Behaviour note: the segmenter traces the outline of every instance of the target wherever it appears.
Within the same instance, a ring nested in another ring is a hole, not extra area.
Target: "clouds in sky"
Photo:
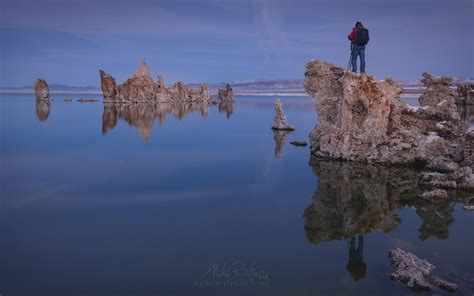
[[[381,77],[392,76],[398,79],[413,79],[419,77],[421,72],[430,71],[439,74],[473,77],[473,45],[474,15],[473,1],[401,0],[318,1],[262,0],[244,1],[231,0],[119,1],[67,0],[58,1],[36,0],[0,0],[0,34],[1,44],[0,85],[5,86],[31,85],[35,78],[43,77],[51,83],[75,85],[99,85],[98,68],[114,74],[120,82],[133,73],[140,59],[146,59],[154,75],[163,74],[169,82],[180,80],[188,82],[218,82],[250,79],[303,78],[305,62],[313,58],[325,59],[345,67],[349,54],[349,45],[346,37],[356,20],[361,20],[371,31],[371,40],[367,49],[367,71]]]

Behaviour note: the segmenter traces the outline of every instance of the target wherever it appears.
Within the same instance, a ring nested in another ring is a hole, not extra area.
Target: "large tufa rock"
[[[399,281],[406,284],[409,287],[415,290],[430,290],[434,287],[438,287],[446,290],[453,291],[457,290],[457,284],[446,281],[436,277],[433,273],[435,266],[424,259],[421,259],[415,255],[409,252],[407,252],[399,248],[395,249],[389,250],[389,256],[392,267],[396,268],[396,271],[391,274],[391,279]]]
[[[49,101],[50,99],[50,94],[49,87],[47,83],[44,79],[36,79],[34,84],[35,92],[35,96],[37,101]]]
[[[110,74],[106,74],[104,71],[100,70],[101,84],[104,98],[104,102],[165,102],[208,102],[211,100],[207,85],[202,86],[199,90],[188,89],[183,83],[178,82],[169,88],[166,88],[163,77],[159,76],[156,82],[153,80],[147,65],[143,60],[133,76],[128,79],[121,85],[117,85],[114,78]]]
[[[275,113],[274,120],[272,128],[274,130],[294,130],[294,126],[290,125],[287,119],[285,113],[284,115],[282,104],[278,98],[275,101]]]
[[[319,124],[310,135],[312,154],[316,156],[357,161],[390,164],[428,163],[434,161],[446,162],[450,157],[458,161],[462,158],[463,136],[468,127],[460,118],[456,110],[452,108],[454,99],[449,92],[447,98],[438,98],[432,89],[439,89],[444,91],[451,79],[437,78],[425,74],[425,84],[429,86],[427,93],[422,101],[424,106],[420,107],[409,106],[398,100],[403,88],[391,79],[379,81],[368,75],[358,75],[323,61],[313,60],[307,64],[304,84],[306,92],[311,95],[319,117]]]

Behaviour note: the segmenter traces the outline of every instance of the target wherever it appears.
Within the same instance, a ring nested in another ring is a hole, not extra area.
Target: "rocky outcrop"
[[[223,89],[219,88],[218,91],[217,101],[226,102],[234,101],[234,95],[233,90],[229,84],[226,84],[225,88]]]
[[[284,115],[282,104],[278,98],[275,101],[275,114],[272,129],[275,130],[294,130],[294,126],[290,125],[287,119],[285,113]]]
[[[99,70],[101,82],[101,87],[103,94],[104,102],[119,102],[121,99],[119,95],[116,82],[112,75],[108,74],[106,74],[103,70]]]
[[[303,141],[296,140],[292,141],[289,143],[297,147],[304,147],[308,145],[306,141]]]
[[[36,79],[34,84],[35,92],[35,96],[37,101],[49,101],[50,99],[50,92],[49,87],[47,83],[44,79]]]
[[[422,76],[425,77],[421,80],[426,88],[425,92],[420,96],[418,100],[421,106],[431,106],[435,107],[441,104],[445,105],[444,109],[449,109],[450,112],[455,112],[455,114],[448,114],[452,117],[456,117],[460,115],[456,111],[456,95],[455,91],[450,88],[451,84],[453,80],[451,77],[435,77],[427,73],[423,73]]]
[[[211,102],[208,86],[205,84],[198,89],[191,89],[186,87],[182,82],[178,82],[168,88],[165,85],[164,78],[160,75],[156,82],[153,80],[147,65],[144,61],[142,61],[135,74],[129,78],[122,85],[117,85],[116,81],[110,74],[106,74],[104,71],[100,70],[101,86],[105,103],[122,103],[126,102],[141,103],[153,103],[157,102],[161,103],[186,102]],[[233,92],[229,85],[230,92]]]
[[[307,63],[305,77],[305,88],[307,93],[311,95],[319,117],[319,124],[310,135],[312,154],[319,157],[385,164],[420,164],[428,170],[446,172],[460,169],[459,163],[463,166],[472,165],[465,161],[471,154],[466,152],[470,146],[467,133],[467,124],[461,120],[456,108],[454,93],[448,88],[452,78],[435,78],[428,74],[424,74],[424,80],[427,90],[420,100],[422,106],[418,107],[409,106],[398,99],[402,91],[401,87],[391,79],[376,81],[372,76],[355,74],[329,63],[315,60]],[[472,174],[457,180],[452,179],[453,175],[447,175],[448,180],[457,182],[466,184],[472,178]]]
[[[459,105],[474,105],[474,84],[472,83],[464,83],[466,84],[461,84],[457,85],[456,99],[456,103]]]
[[[409,287],[415,290],[430,290],[434,287],[438,287],[450,291],[455,291],[457,288],[457,284],[446,281],[439,278],[433,274],[435,266],[424,259],[422,259],[411,253],[398,248],[396,249],[389,250],[389,257],[391,265],[397,270],[390,275],[391,279],[404,283]]]
[[[92,102],[99,102],[99,100],[98,99],[86,98],[79,98],[77,101],[81,103]]]

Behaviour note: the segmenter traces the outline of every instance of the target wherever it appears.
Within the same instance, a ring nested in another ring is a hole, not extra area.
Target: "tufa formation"
[[[117,84],[115,78],[111,75],[106,73],[100,69],[101,86],[103,94],[104,103],[126,103],[130,102],[135,103],[143,102],[152,103],[195,102],[211,102],[208,85],[206,84],[201,85],[199,89],[191,89],[186,87],[182,82],[178,82],[169,87],[165,86],[164,78],[159,75],[156,82],[153,80],[147,65],[144,60],[142,61],[135,74],[120,85]],[[233,90],[228,84],[222,95],[224,101],[233,100]]]

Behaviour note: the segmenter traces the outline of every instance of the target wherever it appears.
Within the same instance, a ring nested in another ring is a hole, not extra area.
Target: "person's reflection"
[[[356,246],[356,241],[355,237],[352,237],[349,244],[349,261],[346,267],[353,279],[353,280],[357,281],[363,278],[365,278],[367,267],[366,263],[364,262],[363,255],[363,236],[359,234],[358,239],[357,249]]]

